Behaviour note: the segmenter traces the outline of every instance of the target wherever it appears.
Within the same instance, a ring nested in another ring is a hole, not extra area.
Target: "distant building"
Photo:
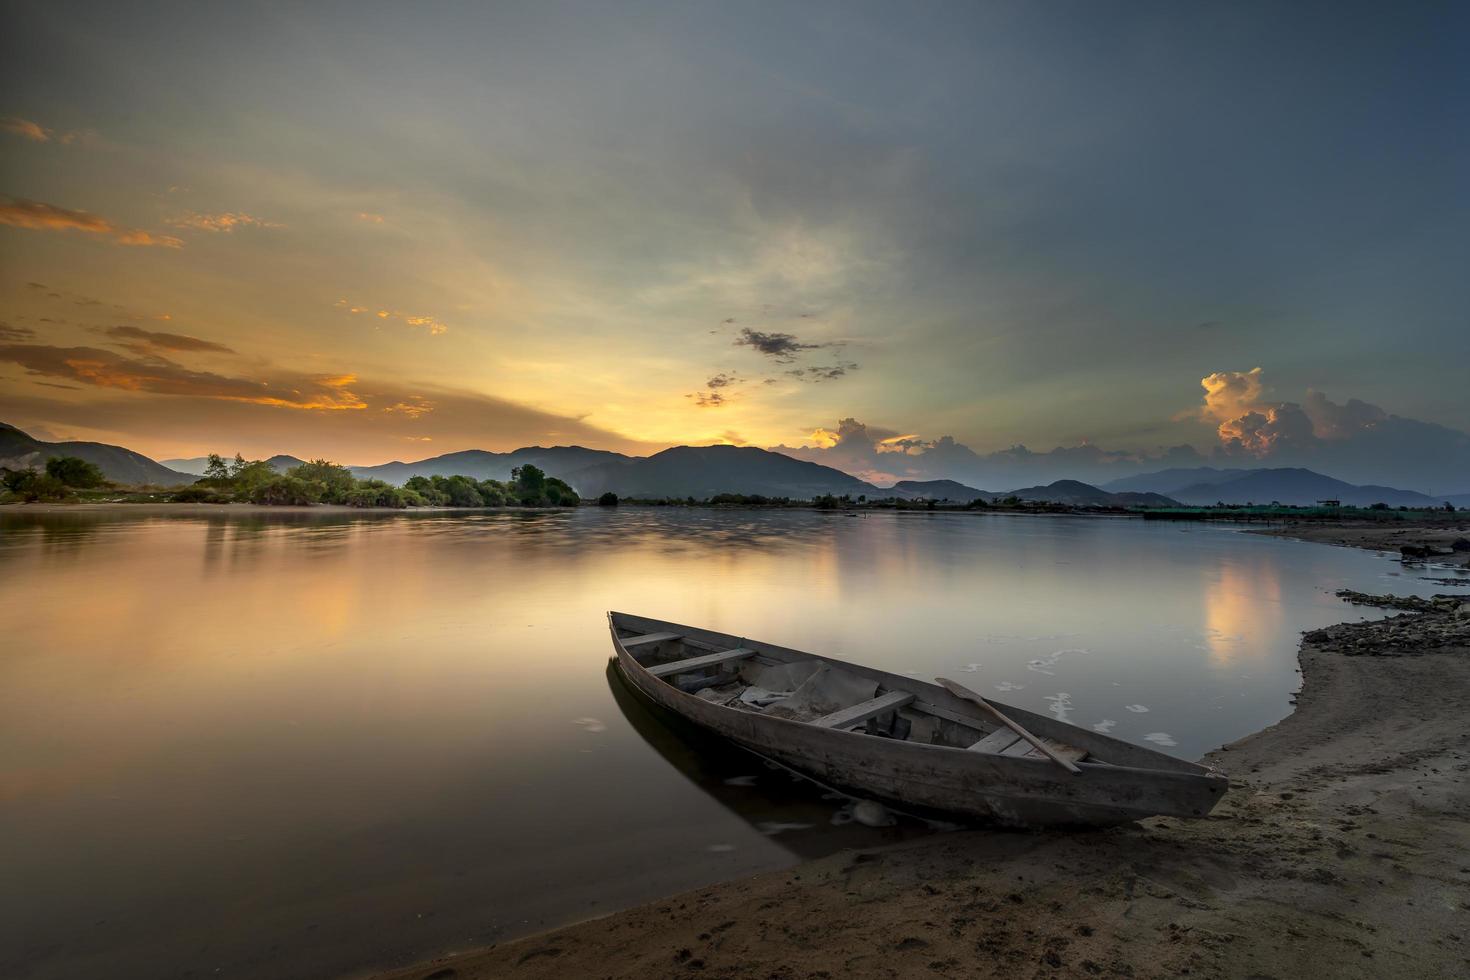
[[[1318,506],[1329,508],[1337,508],[1341,507],[1341,501],[1337,499],[1323,499],[1317,501]]]

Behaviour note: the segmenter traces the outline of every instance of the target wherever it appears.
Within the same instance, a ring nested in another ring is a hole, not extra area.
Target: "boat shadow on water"
[[[712,733],[646,699],[625,681],[614,657],[608,661],[605,673],[610,693],[629,726],[663,759],[704,793],[779,846],[806,861],[843,849],[889,844],[952,828],[954,826],[877,808],[837,792]],[[892,824],[871,827],[860,821],[877,816]]]

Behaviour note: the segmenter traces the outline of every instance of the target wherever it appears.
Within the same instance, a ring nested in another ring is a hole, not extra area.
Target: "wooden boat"
[[[1214,770],[1045,716],[984,699],[951,682],[937,684],[745,638],[617,612],[607,614],[618,667],[631,687],[654,703],[763,756],[836,789],[908,811],[1020,826],[1108,826],[1152,816],[1203,817],[1227,790],[1228,779]]]

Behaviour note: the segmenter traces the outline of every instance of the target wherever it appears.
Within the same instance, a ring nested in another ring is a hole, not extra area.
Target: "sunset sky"
[[[711,441],[830,450],[857,424],[883,455],[923,455],[944,435],[982,455],[1022,442],[1036,451],[1087,444],[1145,456],[1187,443],[1202,454],[1271,459],[1294,445],[1364,464],[1384,441],[1469,460],[1470,158],[1470,8],[1463,4],[1039,3],[825,5],[813,3],[79,4],[5,2],[0,127],[0,418],[41,438],[114,441],[158,458],[237,450],[373,463],[475,448],[574,443],[635,453]]]

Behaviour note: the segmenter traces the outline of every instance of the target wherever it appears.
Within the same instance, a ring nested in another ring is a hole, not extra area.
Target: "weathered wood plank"
[[[1073,762],[1079,762],[1085,760],[1088,754],[1087,750],[1051,739],[1043,739],[1058,756]],[[1028,758],[1046,758],[1041,752],[1034,749],[1024,755]]]
[[[969,751],[973,751],[1000,754],[1021,740],[1019,735],[1007,728],[1001,726],[983,738],[967,747]]]
[[[936,682],[955,696],[971,702],[979,706],[1017,734],[1053,762],[1075,775],[1080,774],[1081,770],[1072,762],[1057,755],[1043,741],[1006,715],[982,696],[966,687],[946,678],[936,678]]]
[[[741,660],[755,655],[755,651],[748,648],[737,648],[658,665],[647,668],[654,677],[666,677],[670,675],[692,672],[712,666]]]
[[[891,691],[872,699],[846,708],[814,720],[811,724],[820,727],[840,729],[854,726],[886,712],[892,711],[913,701],[916,697],[912,693],[901,691]]]
[[[647,634],[642,636],[622,639],[623,648],[630,650],[640,646],[657,643],[680,638],[681,634],[665,632]]]

